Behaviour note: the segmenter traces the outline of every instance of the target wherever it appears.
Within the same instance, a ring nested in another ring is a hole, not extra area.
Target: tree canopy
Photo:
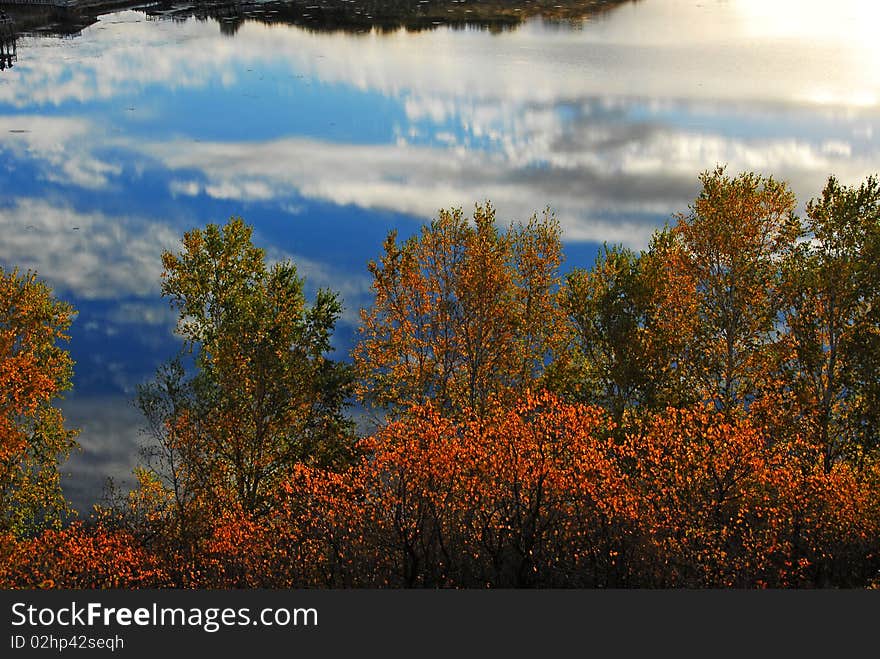
[[[362,310],[361,339],[352,356],[359,373],[358,395],[365,402],[392,414],[430,400],[446,412],[462,413],[465,409],[481,415],[493,398],[511,398],[539,382],[558,339],[561,317],[556,301],[562,252],[559,224],[549,212],[502,232],[497,225],[493,206],[476,205],[471,223],[460,209],[442,210],[436,219],[419,234],[400,244],[394,231],[388,236],[381,261],[369,263],[375,297],[372,307]]]
[[[0,412],[0,531],[20,535],[35,531],[45,525],[57,525],[69,509],[62,495],[58,466],[76,446],[76,432],[65,428],[63,415],[56,403],[64,391],[70,388],[73,362],[68,351],[63,347],[74,313],[71,306],[55,298],[47,285],[38,280],[35,273],[6,272],[0,269]]]
[[[341,466],[349,459],[351,450],[351,425],[342,412],[352,381],[347,366],[330,358],[332,332],[342,309],[336,294],[320,289],[313,304],[308,304],[294,264],[289,260],[267,265],[264,251],[252,244],[252,229],[237,217],[222,226],[212,224],[185,234],[180,253],[163,253],[162,293],[179,313],[178,329],[194,356],[195,373],[190,377],[180,358],[161,368],[155,382],[142,388],[138,400],[156,440],[157,472],[175,492],[178,508],[189,498],[207,499],[214,508],[238,507],[249,512],[263,511],[267,498],[289,474],[294,465],[303,464],[332,468]]]

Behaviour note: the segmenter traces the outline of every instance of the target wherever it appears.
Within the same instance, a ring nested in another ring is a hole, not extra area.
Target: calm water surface
[[[328,286],[340,292],[347,308],[336,339],[341,355],[350,345],[359,307],[370,302],[366,262],[379,254],[382,239],[391,227],[408,236],[441,208],[491,199],[505,220],[523,219],[549,205],[562,220],[569,266],[588,265],[603,240],[643,248],[653,230],[694,198],[699,171],[723,162],[732,170],[756,170],[788,179],[802,202],[818,193],[830,172],[851,184],[880,168],[880,43],[875,37],[880,5],[872,1],[749,0],[643,0],[580,23],[547,23],[537,18],[504,33],[445,27],[419,32],[368,33],[318,32],[285,25],[244,22],[232,36],[215,20],[162,21],[131,10],[106,16],[74,38],[20,38],[13,67],[0,73],[0,265],[35,269],[80,311],[72,332],[71,350],[77,362],[74,390],[64,403],[72,425],[81,427],[82,451],[67,464],[66,492],[84,510],[95,499],[105,476],[125,477],[135,463],[140,419],[130,402],[136,386],[180,346],[173,335],[174,316],[159,296],[160,254],[191,228],[240,214],[256,227],[256,240],[274,258],[293,257],[311,287]]]

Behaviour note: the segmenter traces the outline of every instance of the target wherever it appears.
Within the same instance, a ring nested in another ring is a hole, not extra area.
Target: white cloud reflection
[[[107,185],[109,177],[120,174],[121,168],[117,165],[106,162],[93,154],[94,145],[101,142],[101,129],[92,122],[83,118],[53,117],[34,115],[0,115],[0,146],[7,154],[19,159],[25,158],[41,163],[40,176],[44,179],[55,183],[70,184],[90,189],[98,189]]]
[[[19,198],[10,207],[0,207],[0,224],[3,228],[3,238],[0,242],[0,263],[14,264],[20,268],[36,270],[61,295],[72,294],[85,299],[117,299],[128,296],[153,296],[158,294],[162,251],[178,246],[180,233],[165,223],[136,218],[111,216],[98,212],[81,212],[65,205],[55,205],[43,199]]]
[[[872,156],[855,157],[851,143],[837,140],[816,143],[796,139],[750,140],[659,127],[586,125],[559,136],[539,132],[516,145],[516,153],[473,152],[461,147],[429,147],[400,143],[389,145],[350,145],[295,138],[255,142],[221,142],[190,145],[155,143],[142,147],[171,170],[197,172],[207,180],[203,192],[239,190],[239,198],[254,198],[245,191],[259,189],[259,198],[283,197],[293,190],[306,197],[368,208],[390,209],[429,219],[443,206],[470,206],[476,201],[491,199],[503,216],[522,218],[543,201],[554,208],[562,221],[566,240],[622,242],[634,247],[645,246],[658,216],[685,209],[696,191],[696,173],[717,163],[726,163],[731,171],[750,170],[764,172],[790,181],[802,202],[820,191],[826,177],[833,172],[843,180],[858,180],[877,164]],[[174,182],[171,188],[195,191],[197,184]]]
[[[81,513],[87,515],[93,504],[99,502],[106,479],[111,477],[118,486],[133,487],[132,468],[138,463],[140,447],[146,443],[147,439],[142,430],[145,426],[143,417],[132,402],[132,396],[82,396],[74,394],[63,403],[67,427],[80,429],[78,440],[82,449],[74,452],[69,460],[61,465],[62,485],[66,496]]]
[[[89,28],[81,39],[51,49],[36,41],[0,84],[0,103],[27,108],[98,99],[151,102],[143,90],[154,83],[172,91],[213,85],[228,90],[260,80],[280,95],[294,76],[397,99],[406,117],[390,143],[357,145],[284,134],[283,121],[275,126],[281,137],[257,142],[239,140],[194,142],[185,136],[153,141],[104,134],[97,124],[74,118],[8,117],[0,120],[0,131],[31,122],[30,133],[8,134],[4,145],[43,162],[45,178],[96,189],[121,171],[94,153],[97,145],[121,146],[171,169],[170,193],[176,197],[204,195],[222,200],[287,202],[293,190],[305,198],[404,212],[428,219],[440,208],[491,199],[505,216],[519,219],[549,204],[560,214],[567,240],[609,241],[644,246],[659,217],[684,209],[696,191],[696,173],[723,162],[732,170],[757,170],[789,180],[802,201],[818,192],[830,172],[854,182],[875,170],[880,150],[872,137],[880,125],[880,67],[870,66],[880,50],[869,31],[851,29],[866,3],[844,1],[831,18],[821,2],[800,2],[781,14],[754,0],[699,5],[681,0],[653,1],[624,6],[579,31],[550,29],[537,22],[495,36],[474,29],[362,35],[314,33],[288,27],[245,23],[231,40],[213,22],[164,23],[130,11],[114,16],[114,24]],[[810,126],[798,132],[788,130],[787,117],[795,115]],[[771,127],[753,135],[750,125]]]
[[[831,12],[826,3],[815,0],[739,0],[703,4],[685,0],[654,0],[621,7],[581,30],[567,31],[533,22],[494,36],[478,30],[434,30],[417,33],[367,34],[321,33],[246,22],[232,38],[221,35],[216,23],[190,20],[182,24],[151,20],[136,12],[119,13],[84,31],[83,37],[53,48],[44,41],[24,40],[16,67],[4,74],[0,102],[20,107],[121,97],[152,83],[174,90],[216,84],[229,89],[244,78],[247,65],[277,63],[279,73],[295,73],[328,83],[340,83],[393,96],[481,98],[547,102],[591,96],[636,95],[653,98],[749,100],[858,106],[876,105],[880,96],[880,48],[874,34],[880,9],[865,0],[839,0]]]

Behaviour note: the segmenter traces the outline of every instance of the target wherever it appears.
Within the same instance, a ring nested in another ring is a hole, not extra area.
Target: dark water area
[[[184,230],[240,215],[255,227],[255,240],[274,259],[293,258],[311,290],[327,286],[341,293],[346,308],[336,336],[337,356],[345,357],[355,336],[359,308],[371,302],[366,262],[376,257],[390,228],[409,236],[440,209],[491,200],[504,222],[523,220],[550,205],[562,222],[568,267],[589,266],[603,241],[644,248],[652,232],[694,199],[698,172],[725,163],[731,171],[754,170],[786,179],[802,203],[819,192],[829,173],[851,184],[880,169],[880,50],[875,33],[880,6],[854,0],[834,4],[788,0],[647,0],[619,3],[363,3],[332,3],[147,5],[98,15],[66,36],[18,36],[0,68],[0,266],[34,269],[79,310],[69,346],[76,361],[74,388],[63,404],[72,426],[81,428],[82,450],[64,466],[66,493],[84,511],[97,499],[106,475],[125,481],[136,461],[141,421],[131,402],[136,386],[179,349],[174,315],[159,294],[160,252],[176,248]]]

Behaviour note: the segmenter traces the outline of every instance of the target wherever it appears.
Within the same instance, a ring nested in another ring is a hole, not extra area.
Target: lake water
[[[547,21],[534,17],[509,30],[437,25],[425,31],[342,31],[245,20],[230,30],[228,20],[168,19],[130,10],[108,15],[73,38],[20,38],[12,66],[0,72],[0,265],[34,269],[79,310],[70,346],[76,362],[75,388],[63,403],[72,426],[80,427],[82,450],[66,466],[65,489],[80,509],[89,509],[105,476],[125,477],[136,462],[140,418],[130,402],[136,386],[178,348],[172,312],[159,296],[160,254],[190,228],[240,215],[255,226],[255,240],[274,258],[294,258],[311,289],[324,285],[340,292],[347,308],[336,339],[341,355],[351,344],[359,308],[370,301],[366,261],[379,255],[381,242],[391,227],[408,236],[441,208],[491,200],[505,222],[525,218],[549,205],[562,221],[569,267],[589,265],[603,240],[644,248],[652,231],[694,198],[698,172],[722,162],[733,172],[752,169],[788,180],[802,202],[817,194],[831,172],[851,184],[880,169],[880,4],[869,0],[640,0],[584,20]]]

